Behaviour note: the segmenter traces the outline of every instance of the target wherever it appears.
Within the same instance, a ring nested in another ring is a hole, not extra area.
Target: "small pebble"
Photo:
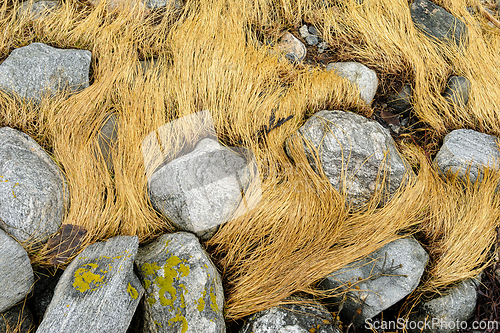
[[[319,41],[317,36],[313,35],[310,35],[306,37],[305,38],[306,43],[310,46],[317,45]]]
[[[313,26],[309,26],[309,30],[308,28],[310,34],[318,36],[316,35],[319,35],[318,30]]]

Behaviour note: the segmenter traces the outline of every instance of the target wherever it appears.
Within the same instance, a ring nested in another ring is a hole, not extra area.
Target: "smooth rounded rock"
[[[331,63],[327,65],[326,70],[329,71],[334,71],[338,75],[351,81],[354,85],[358,87],[361,97],[367,104],[371,104],[376,93],[378,86],[378,79],[376,73],[372,70],[364,65],[356,62],[340,62],[336,63]]]
[[[307,50],[304,44],[298,39],[293,35],[287,31],[282,37],[278,45],[278,49],[285,54],[285,56],[290,62],[294,63],[302,61],[305,58]]]

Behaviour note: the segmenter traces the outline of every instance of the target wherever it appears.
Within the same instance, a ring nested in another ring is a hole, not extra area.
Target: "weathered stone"
[[[427,253],[413,237],[395,240],[371,254],[366,258],[353,263],[331,274],[321,282],[321,288],[338,291],[349,290],[340,315],[348,322],[352,320],[357,327],[361,326],[366,320],[375,316],[399,301],[412,292],[418,285],[429,257]],[[342,299],[334,299],[336,303]]]
[[[375,72],[369,68],[359,63],[353,62],[340,62],[336,63],[331,63],[327,65],[326,70],[329,71],[334,71],[338,75],[351,81],[359,89],[361,98],[368,104],[371,104],[376,93],[378,86],[378,80],[377,76]]]
[[[292,34],[287,32],[282,37],[278,45],[278,49],[285,54],[285,56],[290,62],[294,63],[302,61],[305,58],[307,50],[304,44]]]
[[[309,26],[308,30],[310,34],[318,36],[319,34],[318,30],[313,26]]]
[[[46,269],[42,269],[34,272],[35,280],[32,292],[29,299],[28,298],[28,303],[33,311],[33,315],[34,315],[38,322],[40,322],[44,315],[46,310],[50,303],[53,297],[54,291],[61,276],[63,272],[62,270],[58,270],[55,273]]]
[[[37,331],[39,333],[51,332],[58,333],[70,333],[77,332],[82,333],[107,332],[112,333],[126,332],[135,311],[144,292],[144,289],[133,271],[133,263],[138,247],[138,238],[134,236],[117,236],[104,242],[92,244],[76,257],[67,268],[58,283],[53,298]]]
[[[242,197],[242,191],[249,182],[248,167],[245,158],[237,155],[229,149],[220,145],[217,141],[207,138],[200,141],[196,146],[195,150],[170,162],[155,172],[148,181],[149,194],[154,208],[169,218],[179,229],[192,232],[204,239],[210,238],[221,224],[226,223],[240,204]]]
[[[412,312],[410,319],[412,321],[430,324],[426,326],[421,325],[425,329],[409,329],[408,332],[445,333],[457,332],[457,323],[466,322],[472,317],[476,309],[477,293],[477,288],[480,282],[480,277],[478,278],[465,280],[453,287],[443,296],[421,303],[416,310]]]
[[[86,50],[64,49],[59,49],[40,43],[31,43],[33,44],[13,50],[11,53],[0,66],[0,88],[10,93],[14,93],[25,99],[32,99],[35,101],[40,101],[43,95],[54,95],[64,90],[68,90],[74,93],[88,87],[91,56],[91,52]]]
[[[33,332],[33,317],[28,307],[23,304],[19,304],[0,314],[0,333],[26,333]]]
[[[181,9],[183,4],[182,0],[145,0],[145,4],[148,9],[163,9],[168,8],[177,10]]]
[[[2,228],[19,241],[35,240],[43,242],[52,234],[56,232],[61,224],[67,201],[69,197],[68,189],[63,175],[56,164],[42,148],[32,139],[28,135],[8,127],[2,127],[0,131],[0,221],[0,227]]]
[[[412,94],[412,90],[411,85],[405,83],[399,91],[392,94],[388,95],[387,101],[387,105],[392,108],[398,113],[408,116],[408,111],[411,107]]]
[[[295,333],[307,333],[311,332],[320,333],[340,333],[339,329],[334,327],[334,319],[325,307],[318,303],[313,305],[299,304],[284,305],[277,307],[273,307],[255,314],[248,320],[242,328],[239,333],[267,333],[271,332]]]
[[[118,119],[116,114],[112,112],[106,119],[104,123],[101,127],[98,134],[98,144],[102,155],[109,171],[113,172],[114,170],[112,158],[112,151],[115,147],[118,139]]]
[[[0,228],[0,313],[5,311],[24,299],[32,287],[34,277],[29,257],[23,247]]]
[[[221,333],[226,331],[223,313],[224,299],[221,278],[215,267],[195,236],[189,233],[180,232],[172,234],[165,234],[154,242],[140,249],[135,262],[139,269],[139,275],[146,289],[145,299],[144,332],[179,332],[194,333],[198,332],[211,333]]]
[[[464,179],[468,176],[471,182],[476,182],[478,176],[487,166],[499,169],[500,155],[496,141],[498,139],[494,136],[467,129],[460,129],[453,131],[446,136],[441,147],[434,160],[443,174],[451,173],[453,174],[457,173],[460,178]]]
[[[307,142],[303,143],[306,155],[313,168],[317,169],[314,159],[314,153],[307,143],[311,144],[319,153],[319,159],[322,168],[332,185],[338,190],[343,192],[345,187],[348,202],[355,205],[363,204],[372,196],[377,186],[377,175],[386,172],[385,194],[389,195],[398,189],[409,176],[413,175],[411,169],[399,155],[392,138],[382,126],[376,122],[351,112],[337,111],[320,111],[313,116],[297,131]],[[387,158],[383,158],[387,152]],[[287,141],[287,150],[289,142]]]
[[[33,19],[37,19],[44,16],[57,9],[61,6],[58,0],[40,0],[38,1],[32,1],[34,2],[29,1],[23,2],[18,11],[18,15],[22,16],[24,15],[28,16]]]
[[[467,78],[460,76],[452,76],[447,80],[446,88],[443,95],[449,102],[458,106],[466,106],[468,102],[469,98],[470,82]]]
[[[106,3],[107,9],[111,11],[129,9],[144,9],[144,14],[150,14],[151,10],[162,9],[168,9],[177,11],[181,9],[183,4],[181,0],[108,0]],[[94,6],[98,6],[101,0],[88,0]]]
[[[416,0],[412,3],[410,12],[412,19],[415,25],[420,29],[428,36],[443,41],[453,42],[460,46],[464,42],[467,35],[467,28],[465,24],[441,7],[428,0]]]

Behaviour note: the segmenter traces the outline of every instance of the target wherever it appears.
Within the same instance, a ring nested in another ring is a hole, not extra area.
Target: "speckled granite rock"
[[[305,58],[307,50],[305,45],[298,39],[295,36],[288,32],[286,32],[281,38],[279,43],[277,47],[280,51],[284,53],[286,58],[292,63],[300,62]]]
[[[442,173],[457,173],[459,177],[464,178],[468,175],[471,181],[474,182],[478,179],[478,174],[487,166],[493,167],[499,169],[500,155],[496,141],[497,137],[466,129],[460,129],[453,131],[446,136],[441,147],[434,160]]]
[[[387,170],[387,195],[391,194],[409,177],[413,174],[410,167],[406,164],[398,153],[392,138],[384,128],[376,122],[351,112],[339,111],[321,111],[312,116],[297,132],[319,152],[319,159],[323,169],[330,182],[337,190],[342,191],[345,182],[347,200],[354,205],[363,204],[369,199],[375,190],[378,173]],[[312,166],[316,169],[313,152],[304,141],[303,147]],[[385,152],[389,152],[387,161],[383,163]],[[290,142],[286,141],[287,151]]]
[[[51,332],[56,333],[93,333],[97,332],[106,333],[113,333],[126,332],[135,311],[144,292],[144,289],[133,271],[133,263],[138,247],[138,238],[134,236],[116,236],[104,242],[96,243],[89,246],[75,258],[67,268],[58,283],[53,298],[37,331],[39,333]]]
[[[179,232],[172,234],[165,234],[154,242],[140,249],[135,262],[139,269],[139,275],[146,290],[145,301],[144,332],[215,333],[222,333],[226,331],[223,314],[224,298],[221,278],[215,267],[195,236],[189,233]]]
[[[273,307],[264,311],[259,312],[249,318],[242,328],[238,333],[308,333],[312,332],[317,333],[341,333],[340,330],[334,327],[334,319],[325,307],[318,303],[314,306],[308,305],[285,305],[278,307]]]
[[[368,104],[371,104],[378,88],[378,80],[376,72],[362,64],[355,62],[338,62],[328,64],[326,68],[327,71],[333,71],[340,76],[349,80],[359,89],[361,98]]]
[[[33,317],[28,307],[23,304],[19,304],[0,314],[0,333],[26,333],[33,332]]]
[[[21,245],[8,235],[4,231],[0,229],[0,313],[6,311],[17,303],[24,299],[32,287],[34,277],[33,272],[28,254]]]
[[[88,87],[89,77],[89,71],[91,59],[91,52],[86,50],[64,49],[59,49],[40,43],[32,43],[32,44],[13,50],[4,62],[0,64],[0,88],[10,93],[16,94],[23,98],[37,102],[46,94],[53,95],[68,88],[70,92],[77,92]]]
[[[52,234],[57,231],[62,220],[69,197],[69,192],[64,177],[59,168],[44,150],[32,139],[28,135],[8,127],[2,127],[0,131],[0,220],[4,222],[0,224],[0,228],[2,228],[19,241],[34,240],[43,242]]]
[[[321,287],[330,290],[346,290],[349,282],[351,286],[347,294],[347,298],[339,315],[348,322],[354,318],[354,324],[358,327],[365,323],[366,319],[372,318],[404,298],[418,286],[429,256],[419,243],[413,237],[409,237],[391,242],[362,260],[353,263],[331,274],[320,283]],[[334,299],[338,303],[341,299]],[[361,309],[360,313],[356,312]]]

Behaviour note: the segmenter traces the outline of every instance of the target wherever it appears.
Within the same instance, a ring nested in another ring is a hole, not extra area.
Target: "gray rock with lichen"
[[[135,262],[138,267],[139,275],[146,290],[144,306],[145,310],[144,319],[144,332],[172,332],[195,333],[199,332],[210,333],[225,333],[225,324],[223,314],[224,299],[221,278],[215,267],[195,236],[184,232],[171,234],[165,234],[152,243],[139,250]]]
[[[453,131],[446,136],[441,147],[434,160],[441,172],[445,174],[449,173],[454,174],[456,173],[460,178],[464,179],[468,176],[471,182],[476,182],[480,173],[487,167],[498,169],[500,165],[500,154],[498,150],[497,137],[472,130],[466,129],[459,129]]]
[[[133,271],[133,264],[137,251],[139,242],[137,236],[116,236],[106,241],[90,245],[75,258],[63,273],[56,287],[53,298],[36,333],[87,333],[101,332],[106,333],[125,333],[144,292],[142,285]]]
[[[313,148],[317,150],[319,155],[319,161],[324,172],[331,184],[338,190],[346,193],[348,202],[354,205],[364,204],[374,193],[377,183],[382,183],[376,177],[380,174],[387,173],[384,192],[388,197],[397,190],[413,173],[411,169],[398,153],[392,138],[382,126],[376,122],[351,112],[339,111],[320,111],[313,116],[299,129],[297,134],[303,137],[303,147],[311,165],[316,169]],[[287,150],[289,151],[290,140],[286,140]]]
[[[302,304],[292,304],[275,307],[259,312],[250,317],[242,328],[239,333],[266,333],[270,332],[297,333],[308,333],[312,332],[319,333],[340,333],[339,329],[334,327],[334,319],[325,307],[318,303],[310,305]]]
[[[31,289],[34,280],[34,276],[29,257],[27,253],[21,245],[0,229],[0,313],[7,310],[25,298],[25,297]]]
[[[89,71],[91,59],[91,52],[86,50],[64,49],[59,49],[40,43],[32,43],[32,44],[13,50],[7,58],[0,66],[0,89],[10,93],[17,94],[22,98],[39,102],[44,95],[52,96],[64,90],[74,93],[88,87],[89,77]]]
[[[47,240],[49,236],[57,231],[62,221],[67,205],[69,194],[63,174],[55,163],[43,149],[32,139],[28,135],[8,127],[2,127],[0,132],[0,226],[19,241],[35,240],[42,242]]]
[[[331,274],[322,281],[320,287],[337,292],[347,290],[347,295],[340,314],[348,322],[353,321],[356,327],[361,326],[367,319],[372,318],[410,294],[418,285],[429,257],[420,244],[413,237],[409,237],[391,242],[371,254],[366,258],[355,262]],[[331,299],[338,304],[341,298]]]
[[[338,75],[349,80],[359,89],[361,98],[368,104],[371,104],[378,88],[378,80],[376,72],[362,64],[355,62],[338,62],[328,64],[326,68],[327,71],[334,71]]]

